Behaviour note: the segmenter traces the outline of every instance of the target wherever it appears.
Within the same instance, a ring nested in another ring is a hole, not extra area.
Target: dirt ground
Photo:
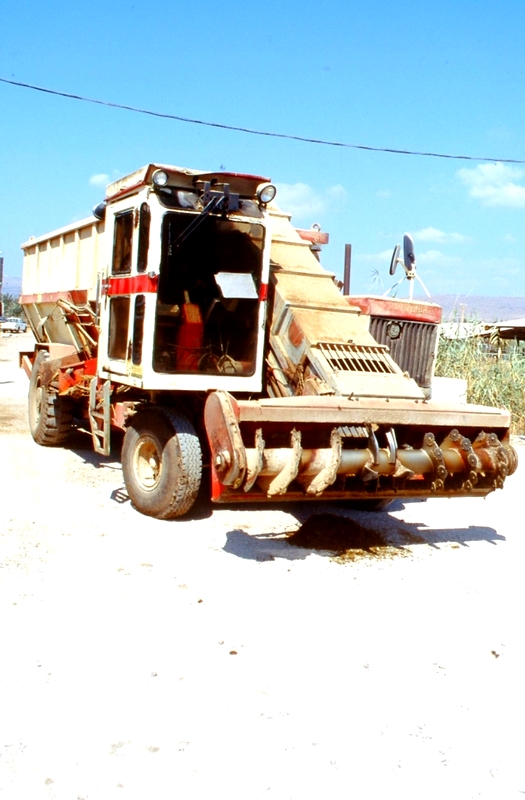
[[[525,606],[523,498],[525,447],[516,441],[522,464],[503,489],[483,500],[469,499],[396,502],[387,513],[354,512],[339,504],[274,505],[262,508],[213,507],[203,499],[187,519],[163,522],[141,516],[130,506],[121,477],[118,448],[110,458],[95,456],[87,433],[76,433],[68,450],[40,448],[31,441],[26,420],[27,377],[17,368],[17,349],[32,348],[32,336],[0,337],[0,632],[1,638],[0,797],[9,800],[75,800],[145,798],[269,798],[273,800],[411,798],[512,798],[525,795],[524,674],[523,610]],[[309,525],[338,527],[348,538],[344,555],[292,546],[286,538],[311,517],[324,514]]]

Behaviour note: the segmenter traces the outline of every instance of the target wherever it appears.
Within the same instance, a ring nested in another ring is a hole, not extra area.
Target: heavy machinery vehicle
[[[396,498],[467,495],[483,496],[500,487],[518,463],[509,441],[510,412],[478,406],[432,403],[418,384],[395,363],[386,344],[376,342],[370,331],[370,317],[340,293],[332,274],[324,270],[312,251],[312,237],[298,232],[274,202],[275,187],[264,177],[150,164],[108,186],[105,199],[90,218],[25,242],[22,305],[37,341],[34,351],[20,354],[29,379],[29,424],[34,440],[41,445],[62,445],[75,420],[88,420],[95,450],[109,455],[111,430],[124,430],[122,457],[124,480],[131,501],[141,513],[166,519],[186,514],[195,501],[204,471],[210,471],[211,499],[216,503],[332,499],[378,503]]]

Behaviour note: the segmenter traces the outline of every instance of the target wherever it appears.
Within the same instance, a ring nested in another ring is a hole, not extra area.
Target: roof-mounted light
[[[163,187],[167,184],[169,177],[168,173],[165,170],[159,169],[153,173],[152,178],[153,183],[158,187]]]
[[[265,205],[273,201],[276,195],[277,191],[276,187],[270,183],[259,184],[256,193],[257,200],[262,204]]]

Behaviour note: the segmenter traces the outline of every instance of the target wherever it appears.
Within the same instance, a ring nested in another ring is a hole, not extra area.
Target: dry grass
[[[472,403],[509,409],[512,413],[512,433],[525,434],[525,351],[519,348],[515,342],[503,342],[495,340],[489,343],[480,339],[449,340],[442,337],[439,346],[435,374],[443,377],[464,378],[467,382],[467,400]]]

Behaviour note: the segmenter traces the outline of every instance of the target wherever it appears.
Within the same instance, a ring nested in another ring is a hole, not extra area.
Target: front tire
[[[186,417],[169,408],[159,407],[140,411],[133,417],[124,437],[122,453],[122,468],[127,492],[135,508],[143,514],[160,519],[169,519],[181,516],[189,511],[196,499],[200,486],[202,471],[202,455],[200,443],[194,428]]]
[[[67,439],[72,425],[73,415],[73,404],[69,397],[59,396],[53,388],[52,383],[44,385],[42,372],[44,364],[49,358],[49,353],[42,349],[37,355],[33,364],[30,380],[28,403],[28,414],[30,431],[33,438],[36,443],[43,446],[57,446],[63,444]]]

